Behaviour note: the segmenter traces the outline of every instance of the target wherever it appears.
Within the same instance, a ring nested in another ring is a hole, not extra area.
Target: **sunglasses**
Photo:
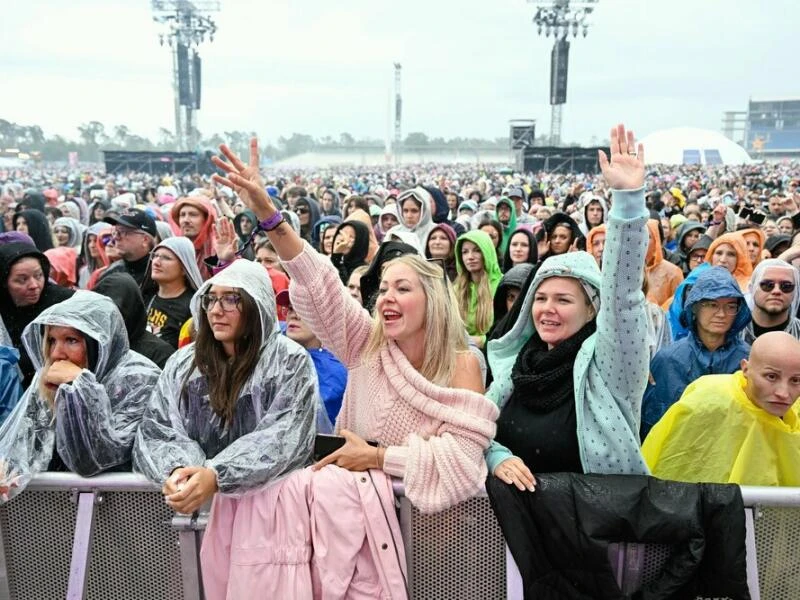
[[[106,246],[110,244],[113,240],[113,235],[112,233],[108,233],[100,236],[99,239],[102,246]]]
[[[763,279],[765,280],[760,281],[759,286],[761,290],[768,293],[772,291],[777,284],[781,292],[787,294],[792,293],[795,289],[795,285],[793,282],[785,281],[778,281],[767,279]]]
[[[308,208],[302,207],[297,207],[294,212],[299,215],[305,214],[309,214],[310,210]]]

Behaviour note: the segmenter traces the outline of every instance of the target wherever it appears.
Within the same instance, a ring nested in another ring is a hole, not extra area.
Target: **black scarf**
[[[549,412],[574,398],[573,377],[574,360],[583,342],[596,331],[596,322],[593,318],[576,333],[550,350],[535,331],[518,355],[511,374],[513,385],[513,397],[535,412]]]

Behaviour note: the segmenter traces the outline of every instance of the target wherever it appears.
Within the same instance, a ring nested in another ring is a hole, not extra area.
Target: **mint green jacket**
[[[486,395],[502,409],[513,391],[511,371],[519,352],[534,332],[531,313],[534,294],[540,282],[549,276],[576,276],[601,292],[596,332],[583,343],[574,362],[573,370],[579,450],[582,465],[585,473],[618,474],[649,474],[640,451],[639,430],[642,398],[647,382],[649,356],[647,344],[647,321],[645,299],[641,289],[648,236],[646,221],[648,217],[643,189],[613,191],[614,201],[609,215],[602,274],[591,255],[585,252],[568,253],[549,258],[542,264],[524,300],[519,319],[506,335],[488,343],[487,355],[495,379]],[[493,441],[485,453],[490,474],[503,461],[513,456],[513,451]],[[537,468],[534,464],[527,466],[535,473]]]

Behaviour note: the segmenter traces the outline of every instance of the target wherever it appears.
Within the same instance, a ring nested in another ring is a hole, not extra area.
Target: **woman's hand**
[[[57,360],[51,364],[44,378],[45,383],[50,384],[56,387],[65,383],[71,383],[81,373],[82,368],[67,360]]]
[[[250,154],[249,165],[245,165],[237,155],[225,144],[220,145],[220,151],[228,160],[226,161],[217,156],[212,156],[212,162],[226,173],[226,177],[215,174],[211,177],[215,182],[226,186],[234,190],[239,197],[257,216],[261,220],[271,217],[277,210],[266,192],[264,185],[259,172],[259,151],[256,137],[250,140]]]
[[[536,479],[530,470],[520,458],[514,456],[501,462],[494,470],[494,476],[509,484],[513,484],[521,491],[527,490],[533,492],[535,491]]]
[[[550,252],[550,246],[549,237],[546,230],[545,231],[543,227],[544,234],[542,239],[537,242],[537,248],[538,256],[541,257],[545,256]]]
[[[218,260],[228,263],[233,261],[236,257],[236,252],[238,249],[238,239],[232,221],[226,217],[222,217],[217,220],[216,229],[216,252]]]
[[[610,162],[603,150],[598,150],[598,158],[605,181],[612,189],[623,190],[637,189],[642,187],[644,183],[644,147],[640,142],[637,149],[633,131],[627,131],[622,123],[615,128],[612,128],[610,134],[610,149],[611,155]]]
[[[167,504],[175,511],[184,514],[191,514],[201,507],[218,491],[217,476],[213,469],[194,466],[196,467],[183,467],[176,469],[168,479],[162,489]]]
[[[342,429],[339,434],[346,439],[346,443],[340,448],[322,459],[313,466],[312,470],[317,471],[330,464],[334,464],[351,471],[363,471],[374,468],[381,468],[381,455],[382,449],[371,446],[363,439],[350,431]]]
[[[345,255],[349,253],[353,246],[354,240],[350,234],[345,230],[340,230],[335,235],[332,253],[335,254],[341,254]]]

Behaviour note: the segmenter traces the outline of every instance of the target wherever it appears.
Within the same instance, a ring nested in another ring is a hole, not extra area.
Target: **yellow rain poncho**
[[[769,414],[751,402],[744,392],[746,379],[740,370],[732,375],[712,375],[701,377],[687,387],[680,400],[671,407],[653,428],[643,444],[642,453],[654,476],[664,479],[692,482],[734,483],[743,485],[800,486],[800,403],[796,403],[782,419]]]

